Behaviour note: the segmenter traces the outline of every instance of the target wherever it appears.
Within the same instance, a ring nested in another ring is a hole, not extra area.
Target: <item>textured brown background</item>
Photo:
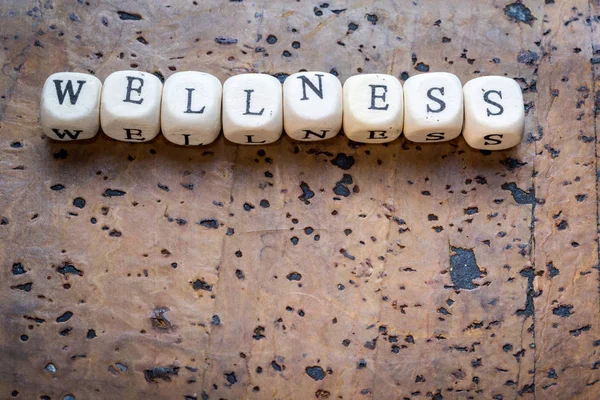
[[[594,399],[600,396],[600,312],[598,254],[597,138],[595,114],[600,60],[600,2],[576,0],[472,1],[360,1],[323,3],[306,1],[10,1],[0,3],[0,331],[0,398],[84,399],[321,398],[425,399],[482,398]],[[60,143],[45,139],[38,124],[39,91],[48,74],[62,70],[88,71],[103,79],[114,70],[139,69],[168,77],[173,71],[202,70],[222,79],[244,72],[267,72],[282,78],[301,69],[337,72],[342,81],[356,73],[385,72],[404,78],[426,70],[455,72],[463,82],[480,75],[499,74],[517,79],[523,89],[527,109],[525,141],[515,149],[488,154],[470,149],[461,138],[445,144],[419,145],[400,139],[389,145],[357,145],[340,136],[330,141],[302,144],[284,138],[271,146],[239,147],[222,139],[203,148],[180,148],[160,138],[145,144],[118,143],[101,134],[90,142]]]

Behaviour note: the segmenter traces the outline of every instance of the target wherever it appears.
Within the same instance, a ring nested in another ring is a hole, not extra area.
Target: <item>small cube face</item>
[[[302,141],[312,141],[328,139],[337,135],[342,126],[342,87],[338,78],[331,74],[323,72],[303,72],[293,74],[286,79],[283,86],[284,100],[284,127],[287,135],[294,139]]]
[[[434,72],[417,75],[409,78],[404,85],[405,116],[404,129],[404,136],[412,142],[432,143],[452,140],[460,135],[463,125],[463,106],[462,83],[455,75],[443,72]]]
[[[512,79],[499,76],[488,76],[474,79],[466,83],[463,89],[465,106],[465,120],[463,135],[467,143],[475,149],[488,150],[502,150],[515,146],[521,142],[524,128],[524,108],[522,92],[518,83]]]
[[[105,134],[113,139],[130,142],[143,142],[151,140],[160,132],[160,111],[162,88],[162,82],[152,74],[136,71],[119,71],[111,74],[105,80],[102,92],[101,111],[100,115],[102,128]]]
[[[242,74],[228,78],[223,85],[223,132],[225,137],[232,142],[242,144],[267,144],[277,141],[282,133],[283,116],[282,107],[282,89],[280,81],[275,77],[264,74]]]
[[[53,140],[67,141],[93,138],[99,130],[100,103],[102,84],[98,78],[88,74],[69,72],[52,74],[46,81],[42,90],[40,109],[40,122],[44,133]]]
[[[162,132],[166,139],[173,143],[186,146],[205,145],[212,142],[218,137],[221,127],[221,106],[222,86],[220,81],[215,77],[206,73],[190,71],[173,73],[165,82],[162,94],[161,113],[161,124]]]
[[[364,143],[384,143],[392,141],[399,137],[402,131],[403,121],[403,98],[402,87],[398,79],[391,75],[379,74],[365,74],[352,76],[345,81],[343,88],[343,124],[345,136],[354,141]]]

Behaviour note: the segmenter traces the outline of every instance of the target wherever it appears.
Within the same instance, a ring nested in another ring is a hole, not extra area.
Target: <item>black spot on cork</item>
[[[265,208],[269,208],[270,206],[270,202],[268,200],[264,199],[262,200],[261,200],[259,204],[260,204],[260,207]]]
[[[212,291],[212,285],[211,285],[200,279],[196,279],[192,284],[193,289],[197,291],[199,290]]]
[[[365,16],[368,21],[373,25],[376,25],[378,21],[378,16],[375,14],[366,14]]]
[[[470,215],[477,214],[479,211],[478,207],[469,207],[463,210],[466,215]]]
[[[13,263],[12,268],[12,274],[15,275],[21,275],[26,273],[26,272],[21,262],[17,263]]]
[[[568,222],[564,220],[561,220],[556,226],[559,231],[567,229],[568,225]]]
[[[287,78],[290,75],[286,73],[277,73],[272,75],[282,83],[284,83]],[[267,175],[267,173],[264,174]]]
[[[253,338],[256,340],[260,340],[267,337],[264,334],[265,328],[262,326],[258,326],[254,329],[253,334]]]
[[[471,290],[480,286],[472,282],[475,279],[481,278],[482,274],[477,264],[473,249],[465,249],[451,246],[450,249],[451,253],[450,260],[450,275],[453,285],[451,288],[456,289],[464,289]]]
[[[266,40],[268,44],[275,44],[278,40],[276,36],[271,34],[267,36]]]
[[[350,189],[345,185],[351,184],[353,183],[353,179],[351,175],[347,174],[344,174],[341,180],[337,182],[333,190],[335,194],[341,196],[346,197],[350,196],[351,192]]]
[[[81,198],[82,197],[78,197],[73,200],[73,206],[82,209],[85,207],[86,203],[85,199]]]
[[[271,364],[272,367],[275,371],[280,372],[282,371],[282,368],[280,364],[278,364],[274,359]]]
[[[511,182],[509,183],[505,183],[500,187],[504,190],[507,190],[511,192],[513,198],[517,204],[528,204],[535,205],[536,201],[534,191],[532,187],[529,192],[525,192],[525,191],[517,187],[516,183]]]
[[[73,265],[67,262],[66,262],[57,268],[57,272],[65,276],[69,275],[70,274],[81,276],[83,276],[83,271],[80,270]]]
[[[15,289],[20,290],[27,292],[30,292],[32,288],[33,284],[32,282],[27,282],[29,283],[20,284],[12,286],[11,285],[11,289]]]
[[[113,189],[107,188],[102,195],[104,197],[116,197],[123,196],[127,193],[124,191],[116,189]]]
[[[535,272],[532,267],[528,267],[520,270],[520,275],[528,279],[526,291],[526,300],[525,307],[517,310],[515,314],[518,316],[523,316],[528,317],[533,315],[534,311],[534,296],[535,292],[534,288],[533,283],[535,276]]]
[[[68,321],[73,315],[73,313],[69,311],[67,311],[56,319],[57,324],[58,323],[62,323]]]
[[[348,33],[354,31],[358,29],[359,25],[355,23],[351,22],[348,25]]]
[[[554,266],[552,261],[551,261],[547,263],[547,267],[550,278],[554,278],[556,276],[560,274],[560,271],[556,268]]]
[[[429,69],[429,65],[422,63],[424,62],[419,62],[415,67],[415,69],[421,72],[428,72],[430,68]]]
[[[172,377],[177,376],[180,367],[173,365],[169,366],[161,367],[155,367],[151,369],[144,370],[144,376],[147,381],[156,383],[158,379],[168,382],[171,381]]]
[[[530,50],[521,50],[517,56],[517,60],[519,63],[531,65],[535,65],[538,60],[539,57],[537,53]]]
[[[301,273],[293,272],[287,275],[287,279],[291,281],[300,281],[302,277]]]
[[[53,154],[54,159],[66,159],[68,156],[68,152],[63,148],[62,147],[59,151]]]
[[[215,219],[204,219],[196,223],[206,228],[214,229],[218,229],[219,225],[218,221]]]
[[[160,307],[153,310],[152,314],[150,317],[151,323],[153,328],[160,331],[170,331],[173,327],[173,326],[166,316],[166,314],[169,310],[169,308],[164,307]]]
[[[532,14],[529,8],[527,7],[519,1],[519,2],[510,3],[504,8],[504,12],[507,17],[516,22],[520,22],[525,23],[531,26],[533,22],[536,18]]]
[[[56,191],[60,191],[65,189],[65,186],[61,184],[55,184],[50,187],[51,190]]]
[[[588,331],[591,329],[591,325],[586,325],[569,331],[569,332],[571,335],[576,337],[580,335],[584,332]]]
[[[238,39],[229,37],[221,36],[219,36],[214,39],[217,44],[229,45],[236,44],[238,43]]]
[[[316,381],[319,381],[324,379],[325,377],[325,373],[323,369],[319,366],[310,366],[305,368],[305,371],[307,375]]]
[[[96,338],[97,336],[95,330],[91,329],[87,331],[86,338],[90,340]]]
[[[227,382],[228,382],[229,385],[233,385],[233,384],[237,383],[237,378],[234,371],[230,373],[226,373],[224,374]]]
[[[344,153],[338,153],[335,158],[331,160],[331,163],[336,166],[342,169],[343,170],[349,170],[354,165],[355,161],[354,157],[352,156],[348,156]]]
[[[141,20],[143,19],[141,15],[139,14],[126,12],[124,11],[117,11],[117,13],[120,19],[123,20]]]
[[[298,198],[306,204],[310,204],[309,200],[314,197],[315,193],[310,189],[309,185],[305,182],[301,182],[300,187],[302,191],[302,196],[301,194]]]
[[[573,305],[559,305],[553,309],[553,314],[564,318],[570,317],[573,313],[571,310],[573,309]]]
[[[505,159],[500,161],[500,162],[506,169],[510,171],[514,171],[515,169],[520,168],[528,164],[526,163],[528,162],[524,162],[518,159],[512,158],[513,157],[509,157]]]

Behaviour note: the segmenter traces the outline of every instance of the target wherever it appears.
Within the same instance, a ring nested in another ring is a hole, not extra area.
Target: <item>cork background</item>
[[[598,142],[595,111],[600,101],[600,0],[479,1],[475,0],[349,1],[110,1],[8,0],[0,5],[0,399],[89,399],[596,399],[600,397],[600,308],[598,254]],[[49,74],[60,71],[89,72],[102,80],[113,71],[128,69],[147,71],[165,78],[176,71],[200,70],[222,79],[245,72],[269,73],[281,79],[302,69],[332,72],[342,81],[357,73],[389,73],[402,79],[426,71],[451,71],[464,82],[482,75],[503,75],[516,79],[523,89],[526,113],[525,138],[519,147],[494,153],[470,149],[462,138],[439,144],[418,145],[402,138],[385,146],[352,143],[342,135],[324,142],[302,143],[283,138],[273,145],[237,146],[221,138],[207,147],[181,148],[159,137],[150,143],[120,143],[100,134],[93,140],[68,143],[51,141],[43,135],[38,121],[40,89]]]

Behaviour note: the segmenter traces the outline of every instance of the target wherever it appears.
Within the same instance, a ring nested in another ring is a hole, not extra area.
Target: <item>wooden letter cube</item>
[[[65,141],[93,138],[99,130],[100,101],[102,85],[101,81],[92,75],[72,72],[63,72],[51,75],[46,81],[42,90],[40,109],[40,122],[44,133],[49,137],[56,140]]]
[[[342,122],[342,87],[338,78],[331,74],[322,72],[302,72],[293,74],[286,79],[283,86],[284,98],[284,127],[287,135],[296,140],[309,141],[324,140],[335,136],[341,128]]]
[[[401,135],[403,124],[403,98],[402,87],[399,80],[394,76],[382,74],[364,74],[350,77],[345,82],[343,88],[343,124],[345,136],[354,141],[364,143],[386,143],[394,140]]]
[[[465,120],[463,135],[467,143],[474,148],[484,150],[500,150],[510,148],[520,143],[523,135],[524,125],[524,106],[521,88],[515,80],[499,76],[487,76],[473,79],[466,83],[463,87],[465,107]]]
[[[165,82],[162,95],[161,110],[161,122],[162,132],[166,139],[178,145],[203,145],[211,143],[218,137],[221,127],[221,108],[222,86],[220,81],[215,77],[206,73],[191,71],[178,72],[170,76]]]
[[[409,78],[404,85],[405,116],[404,129],[404,136],[412,142],[438,142],[451,140],[460,135],[463,124],[463,101],[461,81],[453,74],[442,72],[434,72],[417,75]]]
[[[282,133],[282,89],[280,81],[271,75],[250,73],[233,76],[226,80],[223,86],[223,132],[225,137],[232,142],[242,144],[265,144],[277,141]]]
[[[117,140],[132,142],[142,142],[152,140],[160,132],[160,108],[162,89],[162,83],[155,75],[137,71],[119,71],[113,73],[106,78],[103,86],[100,116],[102,129],[106,135]]]

